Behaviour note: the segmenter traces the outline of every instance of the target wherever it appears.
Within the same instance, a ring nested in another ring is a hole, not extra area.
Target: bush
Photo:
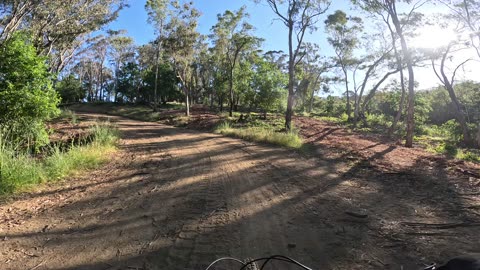
[[[57,106],[60,100],[52,87],[52,76],[47,70],[47,66],[44,58],[37,56],[35,48],[28,40],[25,35],[17,34],[0,45],[0,127],[9,130],[9,138],[14,144],[18,144],[40,146],[48,143],[48,135],[45,128],[45,122],[59,113]]]

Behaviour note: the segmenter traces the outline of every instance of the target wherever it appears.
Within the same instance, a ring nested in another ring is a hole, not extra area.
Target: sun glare
[[[419,48],[432,49],[440,47],[445,46],[452,41],[457,37],[455,32],[451,29],[444,29],[437,26],[426,26],[418,31],[418,35],[412,38],[410,42],[410,45],[415,48]]]

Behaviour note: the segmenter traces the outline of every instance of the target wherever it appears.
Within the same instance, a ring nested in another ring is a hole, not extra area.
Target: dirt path
[[[471,191],[460,190],[440,168],[434,175],[407,170],[391,173],[378,171],[367,161],[355,162],[344,156],[333,158],[305,158],[288,150],[248,143],[240,140],[152,123],[113,117],[123,132],[122,148],[107,166],[86,176],[49,186],[0,205],[0,269],[203,269],[213,260],[222,256],[253,258],[275,254],[289,255],[316,269],[402,269],[416,269],[426,263],[460,253],[480,250],[480,199]],[[284,266],[270,269],[296,269]],[[224,269],[236,264],[223,264]]]

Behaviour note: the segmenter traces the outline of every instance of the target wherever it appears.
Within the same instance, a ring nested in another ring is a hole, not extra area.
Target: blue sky
[[[269,6],[265,3],[256,4],[253,0],[193,0],[196,8],[201,11],[202,15],[199,21],[199,26],[198,30],[203,34],[210,34],[210,29],[216,22],[217,18],[217,14],[222,13],[226,10],[238,10],[242,5],[247,5],[247,11],[250,15],[249,21],[256,29],[256,35],[265,39],[263,46],[264,51],[273,50],[280,50],[287,51],[287,35],[284,24],[278,21]],[[134,38],[137,45],[144,44],[153,39],[154,35],[154,30],[147,22],[147,16],[144,6],[146,0],[129,0],[130,7],[123,10],[120,14],[119,19],[108,26],[114,30],[124,29],[128,31],[128,35]],[[327,42],[325,33],[321,24],[319,24],[319,30],[312,35],[307,36],[306,41],[319,44],[323,55],[328,56],[333,55],[333,51]],[[431,68],[417,68],[416,73],[416,79],[420,84],[420,88],[425,88],[435,86],[438,82]],[[349,5],[350,0],[334,0],[331,5],[325,17],[338,9],[342,9],[349,14],[353,14]],[[433,43],[439,35],[425,29],[424,31],[420,31],[420,37],[417,41]],[[471,71],[480,69],[480,64],[474,63],[470,68],[470,72],[465,74],[464,79],[475,79],[476,75]],[[424,8],[423,12],[432,12],[432,6]],[[338,85],[335,92],[341,91],[342,86]]]
[[[268,5],[264,3],[255,4],[253,0],[194,0],[195,7],[201,11],[202,15],[199,21],[199,31],[203,34],[208,34],[211,27],[217,22],[217,14],[222,13],[226,10],[237,10],[246,4],[247,11],[250,15],[249,22],[256,27],[256,35],[265,39],[264,46],[265,50],[287,50],[287,37],[284,25],[274,19],[276,18]],[[109,26],[115,30],[124,29],[128,31],[128,35],[134,38],[137,45],[144,44],[153,39],[154,35],[153,29],[147,22],[147,15],[144,8],[145,0],[129,0],[130,7],[121,12],[118,20]],[[318,32],[308,38],[309,41],[320,43],[323,48],[330,50],[329,46],[325,41],[322,28]],[[348,1],[334,1],[328,13],[332,13],[337,9],[348,9],[347,5]]]

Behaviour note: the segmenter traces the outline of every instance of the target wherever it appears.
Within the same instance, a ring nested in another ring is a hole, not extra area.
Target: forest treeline
[[[108,24],[117,19],[120,11],[127,6],[124,0],[110,0],[34,1],[10,0],[0,2],[0,124],[3,130],[8,130],[12,140],[46,143],[48,138],[44,122],[58,114],[59,103],[94,102],[131,103],[149,105],[155,112],[164,102],[184,102],[186,115],[193,104],[202,104],[233,115],[234,111],[267,113],[272,112],[285,113],[285,130],[292,129],[291,121],[293,113],[336,117],[358,128],[381,124],[390,136],[401,134],[406,140],[406,146],[413,146],[414,135],[423,134],[435,129],[467,147],[480,146],[480,86],[478,82],[461,80],[465,65],[480,60],[480,3],[474,0],[372,1],[351,0],[354,10],[333,10],[327,0],[256,0],[269,6],[273,15],[285,28],[283,34],[287,51],[262,51],[264,40],[255,35],[255,26],[250,24],[247,7],[218,14],[217,21],[208,34],[201,34],[197,28],[201,12],[190,2],[159,0],[147,0],[145,7],[149,20],[155,31],[155,38],[147,44],[139,45],[123,30],[108,30]],[[437,24],[441,27],[455,27],[456,37],[445,35],[447,45],[429,50],[413,47],[410,42],[421,34],[419,29],[428,24]],[[431,89],[418,89],[416,71],[419,67],[431,69],[438,79],[439,86]],[[320,43],[306,42],[304,38],[312,32],[319,32],[333,50],[334,55],[325,55]],[[442,6],[447,13],[438,14],[424,13],[429,5]],[[462,58],[458,51],[471,50],[475,56]],[[341,96],[333,96],[333,88],[342,89]]]

